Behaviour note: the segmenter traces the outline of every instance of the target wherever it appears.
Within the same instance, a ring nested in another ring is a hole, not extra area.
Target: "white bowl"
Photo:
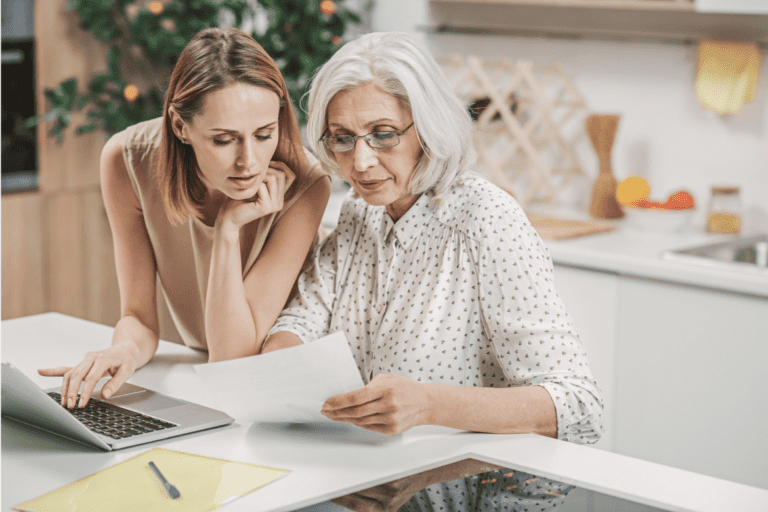
[[[694,212],[694,208],[684,209],[675,209],[632,207],[624,206],[625,217],[624,222],[629,227],[640,230],[664,232],[668,233],[684,231],[691,227]]]

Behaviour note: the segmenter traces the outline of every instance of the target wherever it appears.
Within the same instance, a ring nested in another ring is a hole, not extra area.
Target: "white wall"
[[[436,57],[448,57],[454,54],[474,54],[490,60],[506,57],[526,59],[543,64],[558,60],[586,99],[590,110],[595,112],[618,113],[622,115],[613,151],[614,175],[619,179],[632,174],[645,177],[650,183],[653,197],[662,200],[671,192],[680,189],[688,189],[698,202],[697,214],[702,220],[712,184],[735,184],[742,188],[742,200],[748,212],[744,229],[768,231],[768,60],[763,53],[756,97],[732,117],[723,117],[700,106],[695,95],[697,46],[673,43],[631,42],[444,34],[429,34],[422,29],[430,24],[426,0],[378,0],[371,11],[371,29],[376,30],[399,30],[414,33],[428,45]],[[596,173],[597,162],[586,137],[577,149],[587,172]],[[582,203],[586,206],[589,187],[582,186]]]

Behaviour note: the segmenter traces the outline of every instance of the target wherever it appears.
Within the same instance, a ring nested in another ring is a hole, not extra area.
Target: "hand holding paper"
[[[321,412],[330,419],[350,423],[369,430],[391,435],[398,434],[416,426],[427,424],[430,410],[430,399],[421,384],[402,376],[385,374],[380,374],[375,376],[367,386],[360,390],[330,398],[324,406]]]
[[[264,354],[238,359],[193,366],[215,399],[219,408],[241,421],[310,423],[315,422],[332,422],[320,412],[325,401],[329,398],[362,388],[364,384],[344,335],[338,332],[306,344]]]

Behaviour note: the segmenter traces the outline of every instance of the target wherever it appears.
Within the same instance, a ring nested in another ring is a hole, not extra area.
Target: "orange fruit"
[[[650,209],[659,209],[664,208],[663,203],[652,201],[644,198],[637,201],[630,205],[630,206],[634,207]]]
[[[630,176],[617,184],[616,194],[616,198],[620,204],[627,206],[637,206],[640,201],[647,199],[650,191],[650,188],[645,179],[635,176]]]
[[[664,204],[664,208],[671,209],[690,209],[694,207],[695,203],[693,198],[691,194],[684,190],[680,190],[672,193]]]

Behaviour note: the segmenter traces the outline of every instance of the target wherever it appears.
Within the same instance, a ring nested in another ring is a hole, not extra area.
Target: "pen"
[[[154,463],[153,461],[149,461],[149,465],[162,484],[169,496],[173,499],[177,499],[181,497],[180,493],[176,487],[166,480],[166,479]]]

